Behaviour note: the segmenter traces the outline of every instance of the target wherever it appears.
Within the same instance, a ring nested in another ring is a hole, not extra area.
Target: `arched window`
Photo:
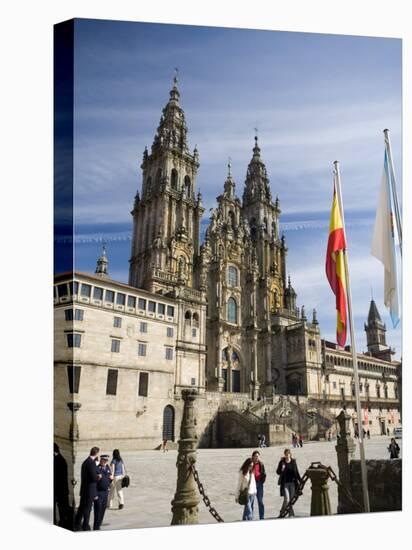
[[[227,318],[228,322],[233,323],[237,323],[237,304],[235,299],[231,297],[228,301],[227,310]]]
[[[187,198],[190,198],[191,194],[191,182],[190,177],[186,175],[184,179],[184,183],[185,193]]]
[[[178,182],[178,173],[176,169],[174,167],[171,172],[171,188],[175,190],[177,190]]]
[[[237,269],[233,266],[229,266],[228,271],[228,282],[229,286],[237,286],[238,282],[238,273]]]
[[[231,210],[228,215],[229,217],[229,224],[232,229],[234,229],[235,225],[235,216],[233,212]]]
[[[185,316],[185,323],[186,325],[190,325],[191,323],[191,313],[190,311],[186,311]]]
[[[199,326],[199,317],[197,313],[194,313],[193,318],[192,326],[196,328],[200,327]]]

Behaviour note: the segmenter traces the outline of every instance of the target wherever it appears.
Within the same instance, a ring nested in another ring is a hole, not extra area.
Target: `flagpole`
[[[361,410],[360,391],[357,359],[354,332],[352,313],[352,306],[350,286],[348,262],[348,254],[345,247],[343,253],[345,272],[345,280],[347,296],[347,300],[349,323],[350,328],[351,346],[354,373],[356,406],[358,425],[358,436],[360,455],[363,498],[364,508],[364,512],[370,512],[367,474],[365,457],[362,419]],[[339,162],[334,160],[336,179],[335,177],[338,202],[341,216],[345,241],[346,243],[346,233],[341,188],[340,179]]]
[[[389,130],[384,128],[385,146],[388,156],[392,180],[392,184],[391,186],[394,205],[396,222],[398,231],[400,251],[402,257],[402,223],[399,206],[397,192],[396,182],[394,168],[391,146],[389,136]]]

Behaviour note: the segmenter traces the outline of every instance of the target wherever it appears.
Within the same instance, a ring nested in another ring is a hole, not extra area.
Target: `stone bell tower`
[[[199,157],[196,147],[192,153],[188,150],[187,131],[184,112],[179,103],[180,94],[177,85],[177,76],[175,75],[168,103],[164,107],[151,149],[150,153],[145,149],[141,166],[143,172],[141,194],[137,192],[132,213],[133,219],[133,232],[128,284],[154,292],[169,292],[179,285],[195,288],[199,285],[199,278],[194,276],[195,268],[199,262],[200,245],[199,241],[200,221],[203,211],[200,193],[196,196],[196,177],[199,164]]]
[[[273,202],[266,168],[261,158],[261,152],[256,135],[252,158],[248,166],[243,197],[243,204],[242,211],[243,217],[247,219],[250,227],[250,232],[259,268],[259,273],[261,294],[259,301],[262,306],[258,314],[260,320],[268,319],[270,313],[285,307],[284,300],[284,292],[286,285],[286,254],[287,250],[284,239],[279,239],[279,222],[280,210],[278,198]]]
[[[385,360],[391,361],[391,356],[395,352],[386,344],[386,325],[383,323],[375,302],[372,298],[370,305],[367,322],[364,326],[367,338],[367,342],[368,354],[374,357]]]

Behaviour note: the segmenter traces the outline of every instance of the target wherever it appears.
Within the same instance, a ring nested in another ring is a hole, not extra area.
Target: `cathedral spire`
[[[180,96],[180,94],[177,86],[178,80],[178,68],[174,68],[173,86],[170,92],[170,102],[173,102],[178,103]]]
[[[173,150],[182,154],[189,154],[187,139],[187,129],[184,112],[179,103],[180,95],[177,85],[178,81],[177,76],[177,69],[175,69],[175,74],[173,78],[173,86],[169,93],[169,100],[163,110],[154,140],[152,146],[151,155]],[[144,155],[144,161],[142,166],[144,169],[145,161],[150,160],[150,155]]]
[[[261,157],[261,150],[258,143],[258,137],[256,132],[254,140],[253,154],[248,166],[247,170],[243,200],[245,205],[257,202],[271,204],[271,193],[266,168]]]
[[[227,167],[228,171],[224,186],[224,193],[227,198],[233,199],[235,195],[235,183],[232,177],[231,169],[232,167],[231,163],[231,159],[229,156]]]

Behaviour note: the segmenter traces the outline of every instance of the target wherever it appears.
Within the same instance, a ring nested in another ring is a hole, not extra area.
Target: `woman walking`
[[[235,501],[241,503],[245,502],[242,520],[253,520],[253,504],[257,492],[256,483],[253,471],[254,464],[251,458],[247,458],[241,467],[239,473],[239,478],[236,493]]]
[[[276,473],[279,475],[278,485],[280,485],[280,495],[284,497],[284,499],[280,513],[284,511],[295,494],[297,485],[302,480],[298,470],[296,460],[292,458],[290,449],[284,449],[284,455],[279,462]],[[288,513],[289,517],[294,515],[293,507],[291,507]]]
[[[118,449],[114,449],[113,452],[112,460],[110,465],[112,473],[114,477],[113,481],[110,487],[109,502],[109,508],[113,508],[113,501],[116,492],[118,498],[119,504],[119,509],[122,509],[124,506],[124,500],[122,486],[122,480],[125,474],[125,468],[123,460]]]

